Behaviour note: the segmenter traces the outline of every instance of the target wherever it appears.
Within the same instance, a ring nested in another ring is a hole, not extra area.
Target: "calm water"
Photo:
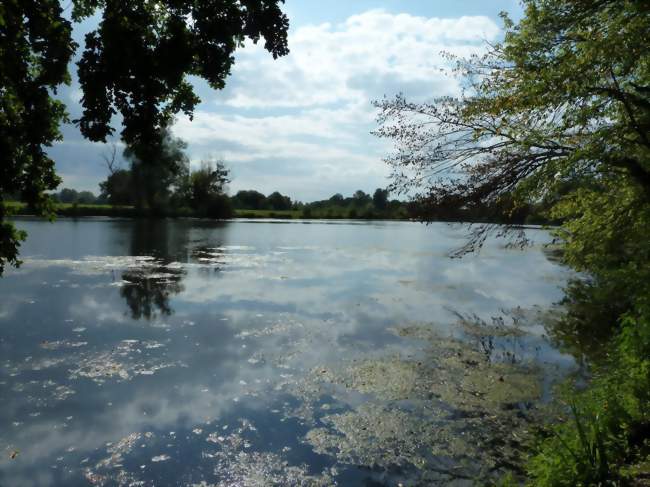
[[[517,393],[508,399],[518,408],[531,409],[526,397],[545,398],[552,375],[570,369],[572,362],[547,343],[538,316],[560,298],[568,272],[546,258],[539,245],[549,239],[543,231],[528,232],[538,244],[524,251],[504,249],[502,242],[490,242],[480,255],[451,260],[445,255],[463,242],[464,230],[441,224],[427,226],[403,222],[266,222],[140,221],[90,219],[58,222],[18,221],[30,236],[22,249],[23,265],[0,280],[0,486],[42,485],[381,485],[468,482],[467,476],[453,473],[463,466],[476,476],[484,453],[452,448],[459,437],[476,443],[488,428],[484,416],[467,413],[485,405],[452,395],[470,390],[472,366],[483,376],[496,371],[499,383],[518,385]],[[475,332],[459,325],[458,313],[483,319],[491,332]],[[452,358],[468,353],[487,357],[485,361],[464,359],[471,372],[451,373]],[[539,379],[539,387],[520,382],[524,367]],[[515,334],[495,332],[512,322],[521,329]],[[472,395],[490,402],[478,383]]]

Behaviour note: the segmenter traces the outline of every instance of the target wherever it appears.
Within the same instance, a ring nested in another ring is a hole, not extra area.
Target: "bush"
[[[230,198],[226,195],[222,194],[217,194],[210,197],[205,210],[205,217],[216,219],[225,219],[232,218],[234,212]]]
[[[642,298],[634,310],[623,317],[621,330],[611,342],[616,345],[607,362],[597,369],[589,389],[582,392],[570,391],[569,420],[547,429],[545,438],[540,441],[529,464],[530,485],[541,486],[608,485],[627,485],[634,479],[644,476],[650,480],[650,466],[647,462],[650,457],[650,353],[650,309],[647,298]]]

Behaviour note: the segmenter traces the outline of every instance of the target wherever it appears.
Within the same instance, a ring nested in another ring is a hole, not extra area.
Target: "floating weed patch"
[[[425,345],[421,354],[404,357],[393,352],[356,360],[334,367],[312,369],[306,381],[312,384],[303,384],[297,389],[303,402],[312,394],[310,402],[316,405],[320,396],[328,391],[341,401],[362,393],[367,399],[361,402],[349,399],[350,406],[346,411],[322,416],[318,424],[306,434],[305,440],[316,452],[333,456],[341,463],[357,465],[372,469],[410,471],[409,477],[425,483],[486,478],[506,469],[519,469],[521,444],[526,435],[530,417],[537,412],[531,405],[541,396],[541,371],[537,368],[518,364],[492,363],[481,350],[464,341],[439,335],[430,327],[420,325],[393,329],[398,336],[423,340]]]
[[[326,471],[320,474],[310,474],[307,465],[290,465],[283,456],[287,449],[277,453],[254,450],[251,446],[255,440],[257,428],[248,420],[241,420],[239,425],[229,434],[220,437],[218,450],[211,452],[203,452],[204,457],[212,459],[215,463],[214,474],[220,481],[215,484],[203,484],[207,485],[222,486],[238,485],[255,487],[260,486],[277,485],[322,487],[336,485],[331,473]]]
[[[106,452],[107,456],[97,461],[94,467],[85,467],[84,472],[84,476],[91,485],[147,485],[138,478],[138,474],[134,472],[129,472],[124,468],[124,464],[128,457],[133,452],[139,447],[144,447],[146,442],[150,441],[155,435],[151,432],[140,433],[134,432],[122,438],[116,442],[106,444]],[[84,459],[81,464],[86,464],[89,459]],[[157,461],[152,458],[152,461]]]
[[[88,378],[99,384],[107,380],[129,380],[138,375],[152,375],[158,371],[163,369],[180,365],[176,362],[166,362],[159,358],[144,356],[141,350],[156,349],[164,346],[161,342],[153,341],[123,340],[115,347],[111,351],[85,355],[79,358],[75,367],[70,368],[69,379]]]
[[[387,468],[394,466],[414,465],[421,467],[425,467],[427,452],[423,447],[427,442],[426,436],[428,431],[435,431],[433,423],[402,410],[374,404],[364,404],[354,411],[326,416],[320,420],[326,427],[314,428],[308,432],[305,439],[318,453],[335,456],[342,463],[362,465],[372,468],[376,467]]]

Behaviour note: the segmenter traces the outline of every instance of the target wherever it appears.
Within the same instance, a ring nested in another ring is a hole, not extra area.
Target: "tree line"
[[[250,217],[263,216],[339,219],[399,219],[422,220],[422,212],[427,211],[429,221],[516,224],[520,225],[535,224],[561,223],[561,218],[551,219],[544,211],[549,205],[548,201],[515,207],[511,198],[504,198],[497,204],[459,208],[438,206],[424,210],[422,201],[391,199],[389,189],[377,188],[371,195],[359,189],[346,198],[339,192],[327,199],[310,202],[302,202],[276,191],[268,195],[256,190],[240,190],[230,197],[227,193],[230,172],[223,161],[213,158],[205,158],[198,169],[192,170],[187,159],[181,173],[157,196],[155,206],[141,205],[144,180],[141,185],[136,185],[132,169],[112,167],[107,178],[99,184],[101,190],[96,196],[93,192],[64,188],[49,195],[54,202],[66,205],[83,205],[87,207],[79,214],[92,215],[93,206],[110,206],[124,209],[131,208],[135,211],[116,214],[125,215],[168,216],[193,216],[223,219],[235,217],[237,209],[240,216]],[[20,201],[20,195],[7,196],[8,200]],[[59,207],[60,213],[74,215],[75,211],[64,211]]]
[[[239,191],[232,198],[234,208],[242,210],[276,210],[293,211],[301,218],[363,218],[367,219],[378,218],[406,218],[406,203],[398,200],[389,201],[389,193],[387,189],[377,188],[372,196],[359,189],[353,195],[346,197],[338,193],[327,199],[310,202],[292,201],[288,196],[284,196],[278,192],[273,192],[267,197],[263,194],[255,190]]]

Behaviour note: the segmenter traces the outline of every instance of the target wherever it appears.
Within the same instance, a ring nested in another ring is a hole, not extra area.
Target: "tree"
[[[215,89],[223,88],[234,61],[233,53],[247,37],[256,42],[264,36],[266,49],[276,58],[288,54],[287,41],[288,18],[280,10],[281,0],[228,0],[217,2],[202,0],[183,1],[163,0],[143,2],[76,0],[73,13],[76,20],[87,17],[103,6],[102,19],[97,29],[87,34],[85,40],[85,50],[78,64],[80,83],[84,93],[82,101],[84,112],[79,122],[82,133],[92,141],[103,141],[115,131],[111,124],[112,115],[119,112],[123,119],[122,138],[127,145],[149,143],[158,139],[157,132],[169,124],[174,114],[180,111],[190,116],[199,100],[186,76],[197,76],[206,80]]]
[[[73,203],[77,202],[78,197],[78,193],[75,189],[64,188],[58,193],[57,198],[59,202],[64,203]]]
[[[258,191],[252,190],[242,190],[237,192],[233,199],[233,204],[235,208],[253,210],[263,209],[266,205],[266,196]]]
[[[136,207],[157,211],[166,207],[174,185],[177,185],[189,175],[189,160],[184,151],[188,146],[182,139],[174,137],[168,127],[164,127],[157,132],[157,138],[147,143],[139,142],[129,146],[124,150],[124,158],[130,162]]]
[[[386,160],[393,168],[393,189],[414,195],[415,211],[425,221],[442,208],[469,211],[488,207],[513,213],[526,204],[542,205],[547,215],[563,222],[555,234],[561,245],[563,261],[584,274],[567,289],[567,298],[581,300],[566,307],[568,318],[559,323],[563,333],[571,336],[578,321],[588,340],[607,326],[608,340],[590,389],[571,397],[573,419],[553,427],[533,452],[527,471],[533,476],[529,485],[601,485],[631,482],[637,471],[629,465],[642,464],[648,452],[632,446],[647,436],[650,370],[650,156],[650,2],[628,0],[524,0],[525,15],[517,26],[504,16],[506,31],[503,43],[488,47],[487,55],[458,63],[465,90],[460,98],[440,98],[432,103],[411,103],[402,96],[376,104],[381,108],[379,135],[394,139],[398,150]],[[476,228],[463,253],[478,248],[495,225],[484,225]],[[523,244],[526,235],[514,233],[517,242]],[[500,234],[509,228],[498,227]]]
[[[43,149],[61,138],[59,124],[67,119],[63,103],[54,99],[51,94],[59,85],[70,82],[67,67],[76,46],[71,39],[71,23],[62,16],[62,10],[58,0],[25,1],[21,0],[7,0],[0,3],[0,156],[2,160],[0,164],[0,275],[6,263],[18,265],[18,247],[25,234],[6,221],[8,211],[2,195],[17,193],[36,210],[43,214],[52,214],[52,207],[45,192],[56,188],[60,181],[54,171],[54,162]]]
[[[397,152],[386,160],[393,169],[392,190],[414,195],[422,219],[427,220],[432,212],[441,207],[472,208],[496,204],[506,195],[511,195],[515,205],[543,199],[568,181],[596,180],[607,187],[608,181],[631,185],[639,192],[635,204],[648,200],[650,193],[650,64],[645,46],[650,38],[650,5],[646,2],[603,0],[590,2],[526,0],[524,19],[516,26],[504,15],[506,34],[503,43],[488,47],[487,55],[458,62],[457,69],[464,81],[464,95],[459,98],[440,97],[432,103],[410,103],[402,95],[376,103],[381,110],[377,135],[396,140]],[[472,250],[482,243],[490,226],[478,227],[465,250]]]
[[[132,175],[130,170],[120,169],[111,173],[104,182],[100,183],[100,198],[105,200],[112,205],[132,205],[135,200]]]
[[[82,191],[78,193],[78,194],[76,202],[80,204],[92,204],[96,203],[96,197],[92,192],[88,191]]]
[[[353,195],[353,199],[354,205],[360,207],[360,206],[364,206],[372,201],[370,195],[366,194],[365,192],[361,190],[357,190]]]
[[[231,216],[230,201],[225,194],[226,183],[230,182],[229,175],[229,171],[226,167],[223,161],[215,160],[202,161],[200,169],[191,173],[189,180],[189,201],[192,208],[202,214],[214,218],[226,218]]]
[[[267,198],[267,202],[268,206],[272,209],[281,211],[286,210],[291,210],[292,204],[290,197],[281,195],[278,191],[271,193]]]
[[[388,201],[389,191],[385,189],[377,188],[373,195],[373,204],[376,209],[381,211],[387,209],[388,205]]]
[[[234,51],[248,38],[257,43],[263,36],[266,48],[275,58],[288,54],[287,41],[288,20],[279,7],[283,0],[227,0],[215,2],[209,0],[128,2],[113,0],[72,0],[72,20],[78,22],[101,10],[101,21],[97,29],[86,35],[84,51],[78,64],[78,73],[83,95],[83,114],[77,121],[83,135],[93,141],[103,141],[115,131],[110,122],[118,112],[124,126],[120,136],[144,166],[154,166],[161,149],[162,134],[176,113],[182,112],[190,117],[199,100],[186,76],[205,78],[213,89],[222,89],[234,62]],[[52,216],[53,210],[45,191],[56,189],[60,181],[44,148],[60,139],[59,124],[67,119],[64,104],[52,97],[59,85],[69,82],[68,64],[77,46],[71,39],[72,25],[64,16],[59,0],[7,0],[0,3],[0,152],[3,158],[0,168],[0,195],[19,192],[41,214]],[[7,210],[0,196],[0,273],[6,263],[18,265],[18,247],[25,234],[6,221]]]

